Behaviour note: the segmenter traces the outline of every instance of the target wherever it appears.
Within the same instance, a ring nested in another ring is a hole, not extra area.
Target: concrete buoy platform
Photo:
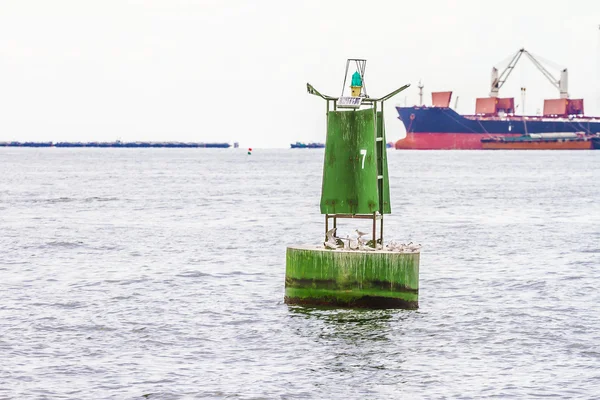
[[[391,308],[414,309],[418,308],[419,273],[420,252],[409,253],[381,250],[366,251],[348,250],[331,250],[318,246],[293,246],[287,248],[286,258],[285,303],[292,304],[323,306],[335,306],[359,308]]]

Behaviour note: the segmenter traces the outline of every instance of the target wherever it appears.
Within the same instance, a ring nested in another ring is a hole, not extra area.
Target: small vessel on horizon
[[[325,144],[321,143],[316,143],[312,142],[307,144],[308,143],[299,142],[295,142],[297,143],[290,144],[290,145],[292,149],[297,148],[324,148],[325,146]]]

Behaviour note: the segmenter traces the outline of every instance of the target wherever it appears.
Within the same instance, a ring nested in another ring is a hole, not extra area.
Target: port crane
[[[569,98],[568,89],[568,73],[567,68],[561,69],[560,75],[560,79],[556,79],[533,55],[523,48],[521,48],[512,58],[507,66],[500,74],[496,67],[492,67],[492,73],[490,97],[498,97],[499,90],[505,83],[520,59],[523,55],[527,56],[538,70],[560,91],[560,98]]]

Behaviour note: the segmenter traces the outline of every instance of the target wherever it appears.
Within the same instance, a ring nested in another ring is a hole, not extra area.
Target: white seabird
[[[326,232],[326,238],[327,240],[323,243],[326,248],[333,249],[337,249],[340,247],[337,242],[337,238],[335,237],[335,233],[337,228],[333,228]]]
[[[358,230],[355,230],[355,231],[359,238],[362,238],[362,236],[365,236],[369,234]]]
[[[326,240],[329,241],[335,241],[335,235],[337,228],[335,227],[326,232]]]

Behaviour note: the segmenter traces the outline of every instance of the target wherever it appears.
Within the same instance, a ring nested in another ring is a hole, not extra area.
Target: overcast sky
[[[387,138],[391,140],[403,136],[404,130],[392,106],[418,103],[417,81],[423,79],[426,103],[430,103],[430,91],[451,90],[459,97],[457,109],[462,113],[474,113],[475,98],[488,96],[491,68],[522,47],[560,66],[569,67],[569,91],[572,98],[584,98],[586,114],[599,115],[600,1],[470,1],[310,1],[140,0],[54,1],[0,0],[0,140],[127,140],[238,141],[243,147],[284,147],[295,141],[324,141],[324,101],[305,93],[308,81],[323,93],[340,95],[346,58],[368,58],[366,80],[370,96],[381,96],[406,83],[414,85],[391,102],[386,109]],[[520,104],[520,86],[527,87],[526,111],[533,114],[543,106],[543,98],[558,98],[558,91],[524,59],[499,94],[503,97],[515,97]]]

